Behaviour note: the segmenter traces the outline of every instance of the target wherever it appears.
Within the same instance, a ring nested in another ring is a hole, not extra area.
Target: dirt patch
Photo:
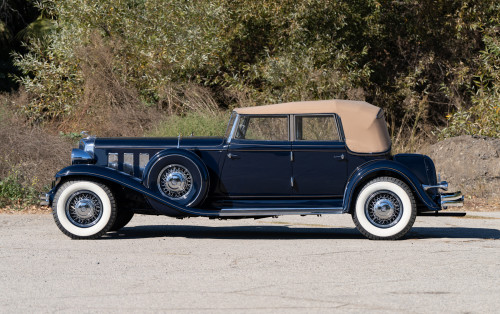
[[[427,147],[418,151],[431,157],[435,163],[437,172],[441,174],[441,179],[449,182],[450,186],[450,190],[461,190],[466,197],[466,208],[472,210],[487,210],[489,211],[500,210],[500,139],[475,136],[460,136],[458,137],[450,138]]]
[[[52,210],[50,207],[33,205],[29,206],[24,206],[18,205],[20,206],[9,206],[0,208],[0,214],[52,214]]]

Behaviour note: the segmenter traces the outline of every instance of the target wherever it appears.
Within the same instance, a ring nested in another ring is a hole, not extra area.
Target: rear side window
[[[295,116],[296,140],[311,141],[340,141],[340,136],[338,130],[337,123],[334,115],[321,115],[319,116]]]
[[[274,141],[288,141],[289,138],[288,133],[288,117],[284,116],[244,116],[239,119],[237,129],[234,138],[236,139]]]

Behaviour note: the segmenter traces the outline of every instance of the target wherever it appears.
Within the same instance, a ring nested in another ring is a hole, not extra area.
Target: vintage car
[[[442,193],[448,186],[447,182],[437,182],[435,167],[430,157],[416,154],[391,155],[391,143],[383,112],[380,108],[362,101],[326,100],[288,103],[235,109],[232,114],[224,137],[134,138],[99,138],[88,136],[80,141],[78,149],[73,149],[71,156],[72,164],[56,174],[52,190],[43,196],[43,203],[53,207],[53,215],[57,225],[63,233],[74,239],[97,238],[109,231],[115,231],[125,226],[135,213],[167,216],[182,218],[198,216],[222,219],[257,218],[287,215],[351,214],[357,229],[369,239],[398,239],[405,235],[413,225],[417,215],[434,214],[447,207],[463,205],[463,197],[460,192]]]

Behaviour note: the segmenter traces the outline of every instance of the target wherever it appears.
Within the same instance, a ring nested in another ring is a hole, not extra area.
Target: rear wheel
[[[353,220],[359,231],[369,239],[380,240],[393,240],[401,238],[410,230],[414,223],[416,216],[416,206],[413,194],[409,187],[403,182],[398,179],[390,177],[380,177],[369,182],[365,185],[358,195],[353,214]]]
[[[117,212],[115,199],[111,191],[106,185],[91,181],[70,181],[63,184],[58,190],[54,197],[53,206],[53,216],[56,224],[63,233],[74,239],[93,239],[98,238],[108,231],[113,225],[115,221]]]

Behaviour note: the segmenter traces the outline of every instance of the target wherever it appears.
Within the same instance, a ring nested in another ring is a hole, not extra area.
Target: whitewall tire
[[[401,238],[410,230],[414,223],[417,211],[414,197],[410,188],[401,180],[391,177],[381,177],[368,182],[359,193],[356,199],[355,207],[353,213],[353,220],[358,230],[365,236],[370,239],[377,240],[393,240]]]
[[[91,181],[68,181],[60,187],[54,197],[53,204],[53,214],[55,222],[61,231],[68,236],[74,239],[94,239],[100,237],[112,227],[115,221],[117,213],[116,204],[114,197],[110,189],[106,185]]]

